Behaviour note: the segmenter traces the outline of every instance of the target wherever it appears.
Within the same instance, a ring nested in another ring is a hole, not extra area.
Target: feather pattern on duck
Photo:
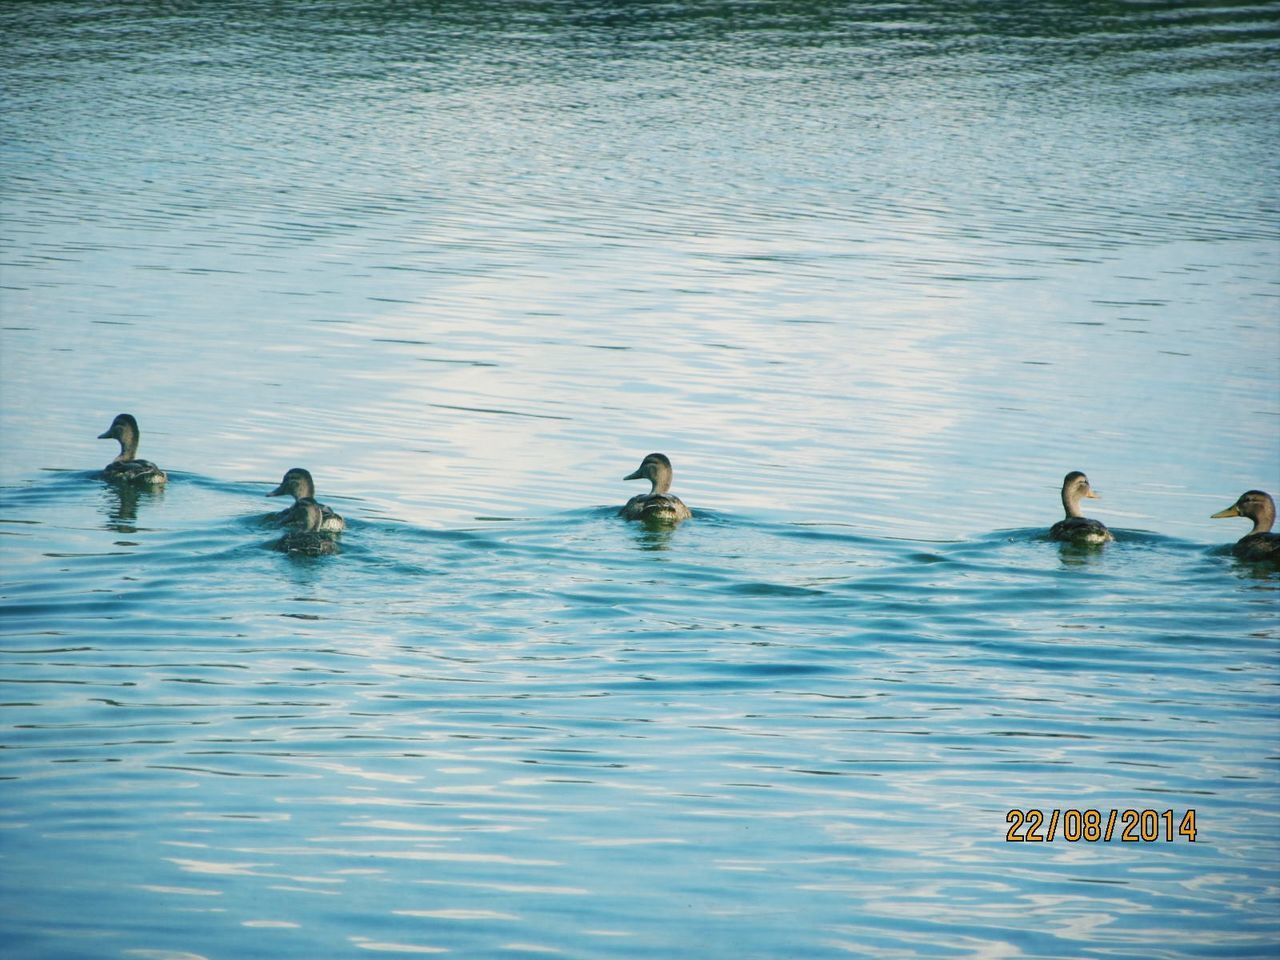
[[[293,505],[299,510],[303,518],[302,529],[290,531],[274,544],[275,548],[286,553],[316,556],[334,554],[338,552],[338,545],[332,538],[321,531],[321,525],[323,517],[319,504],[309,498],[301,498]]]
[[[299,507],[302,499],[311,499],[314,503],[315,487],[313,479],[309,471],[303,468],[296,467],[288,470],[279,485],[265,496],[272,497],[289,494],[295,498],[295,503],[289,509],[270,515],[268,519],[282,524],[299,525],[303,523],[305,518],[305,510]],[[343,518],[327,506],[316,502],[322,514],[320,530],[328,532],[339,532],[345,529],[345,522]]]
[[[652,453],[645,457],[638,469],[622,479],[648,479],[652,485],[648,493],[634,496],[619,510],[619,515],[626,519],[658,523],[677,523],[691,517],[690,509],[675,495],[668,493],[673,477],[673,470],[669,459],[661,453]]]
[[[1080,503],[1081,498],[1097,499],[1099,495],[1093,490],[1086,475],[1079,471],[1072,471],[1064,478],[1061,496],[1066,517],[1052,526],[1049,532],[1050,539],[1082,545],[1099,545],[1115,539],[1106,526],[1099,521],[1084,517],[1081,512]]]
[[[1252,520],[1254,525],[1252,530],[1238,541],[1232,548],[1233,554],[1243,560],[1251,562],[1280,561],[1280,535],[1270,531],[1275,521],[1275,506],[1273,498],[1262,490],[1250,490],[1241,495],[1233,506],[1213,514],[1211,518],[1220,518],[1242,516]]]
[[[114,483],[149,486],[164,484],[168,476],[153,462],[136,458],[140,434],[136,419],[131,414],[123,413],[116,416],[108,430],[99,435],[97,439],[116,439],[120,445],[120,452],[102,471],[101,478]]]

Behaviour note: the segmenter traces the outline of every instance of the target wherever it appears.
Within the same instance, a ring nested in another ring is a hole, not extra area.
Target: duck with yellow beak
[[[1072,471],[1064,478],[1061,497],[1066,516],[1051,527],[1049,534],[1050,539],[1081,545],[1100,545],[1115,539],[1107,527],[1099,521],[1084,517],[1080,508],[1081,498],[1097,499],[1099,495],[1093,490],[1087,477],[1082,471]]]
[[[1275,520],[1275,506],[1273,498],[1262,490],[1251,490],[1243,493],[1233,505],[1212,515],[1212,518],[1244,517],[1253,521],[1254,527],[1232,547],[1234,556],[1249,562],[1280,561],[1280,534],[1270,532]]]

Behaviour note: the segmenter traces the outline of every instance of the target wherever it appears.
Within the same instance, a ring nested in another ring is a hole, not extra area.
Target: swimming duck
[[[137,420],[131,414],[123,413],[116,416],[108,430],[99,435],[97,439],[117,439],[122,451],[102,470],[102,478],[111,482],[144,485],[158,485],[166,482],[168,476],[155,464],[147,460],[135,459],[140,436]]]
[[[288,470],[279,485],[265,496],[271,497],[290,494],[296,499],[293,506],[277,514],[272,515],[272,519],[282,523],[297,524],[303,522],[305,512],[298,507],[302,499],[311,499],[314,503],[315,487],[311,474],[306,469],[294,467]],[[341,532],[345,527],[345,520],[325,505],[317,503],[322,515],[320,530],[330,532]]]
[[[1252,530],[1237,542],[1231,549],[1235,556],[1247,561],[1280,561],[1280,534],[1270,532],[1275,520],[1275,505],[1271,495],[1259,490],[1251,490],[1242,494],[1232,506],[1213,514],[1211,518],[1220,518],[1240,516],[1251,519],[1254,525]]]
[[[645,457],[638,469],[624,478],[624,480],[647,479],[652,485],[649,493],[634,496],[621,508],[619,515],[629,520],[642,520],[652,522],[675,523],[691,517],[690,509],[677,497],[668,493],[672,481],[673,471],[669,459],[661,453],[652,453]]]
[[[1061,498],[1067,516],[1052,526],[1049,532],[1050,539],[1085,545],[1099,545],[1115,539],[1103,523],[1097,520],[1086,518],[1081,514],[1080,503],[1081,498],[1097,499],[1099,495],[1093,491],[1086,475],[1079,471],[1072,471],[1064,477]]]
[[[289,532],[272,545],[282,552],[314,556],[334,554],[338,552],[338,545],[333,539],[321,532],[323,516],[321,508],[312,498],[300,498],[294,505],[302,517],[302,529]]]

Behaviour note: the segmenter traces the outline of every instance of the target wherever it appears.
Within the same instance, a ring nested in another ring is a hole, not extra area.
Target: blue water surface
[[[1,5],[0,228],[0,951],[6,958],[633,957],[1221,958],[1274,956],[1280,947],[1280,570],[1232,557],[1246,521],[1208,519],[1250,487],[1280,492],[1279,4],[1259,3],[623,4],[599,2],[98,4],[76,1]],[[313,558],[276,552],[266,495],[292,465],[312,470],[320,498],[348,519],[339,555]],[[665,451],[693,520],[651,530],[615,516],[644,454]],[[1087,506],[1117,537],[1100,551],[1048,542],[1063,474],[1085,469],[1102,496]],[[170,473],[158,491],[121,491],[97,477],[115,445],[96,438],[122,410],[139,417],[141,451]],[[1068,841],[1065,810],[1171,811],[1172,839]],[[1008,841],[1009,811],[1058,811],[1053,842]]]

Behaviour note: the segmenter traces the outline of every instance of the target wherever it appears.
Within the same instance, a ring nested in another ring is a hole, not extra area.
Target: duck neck
[[[135,460],[138,444],[138,438],[136,434],[126,430],[117,438],[121,448],[120,453],[115,457],[113,462],[123,462]]]
[[[1257,513],[1251,516],[1254,525],[1248,536],[1271,531],[1275,519],[1274,508],[1267,504],[1263,504]]]
[[[649,496],[662,494],[666,494],[670,488],[672,480],[671,472],[659,469],[650,479],[652,487]]]
[[[1062,501],[1067,518],[1078,518],[1083,516],[1080,507],[1080,494],[1076,491],[1067,489],[1062,492]]]

